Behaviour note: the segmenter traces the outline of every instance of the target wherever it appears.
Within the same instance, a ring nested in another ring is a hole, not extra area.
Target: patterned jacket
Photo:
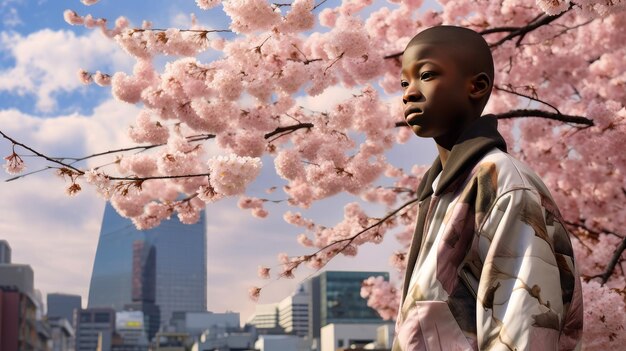
[[[525,164],[507,153],[507,145],[497,129],[497,118],[490,114],[478,118],[464,132],[451,150],[444,169],[438,156],[424,176],[417,190],[419,200],[417,221],[408,256],[402,298],[396,322],[396,331],[392,351],[509,350],[580,350],[582,340],[583,310],[581,286],[570,239],[560,213],[550,193],[538,175]]]

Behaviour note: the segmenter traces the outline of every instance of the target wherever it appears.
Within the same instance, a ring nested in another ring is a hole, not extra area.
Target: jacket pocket
[[[397,345],[404,351],[475,351],[460,328],[445,301],[414,301],[410,309],[404,313],[402,324],[400,322],[397,329]]]

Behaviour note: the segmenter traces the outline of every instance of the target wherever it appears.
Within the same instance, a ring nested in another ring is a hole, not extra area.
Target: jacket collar
[[[442,170],[442,165],[438,155],[433,162],[431,167],[424,176],[418,187],[417,191],[419,202],[433,194],[432,184],[439,173],[442,172],[434,195],[438,196],[469,167],[473,167],[478,160],[488,151],[494,147],[496,147],[507,153],[507,146],[504,139],[497,129],[498,120],[496,116],[492,114],[487,114],[472,121],[462,133],[457,141],[451,150],[444,169]]]

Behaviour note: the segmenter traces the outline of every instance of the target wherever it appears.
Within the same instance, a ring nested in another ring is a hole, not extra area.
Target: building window
[[[338,341],[337,339],[337,347],[341,348],[342,347],[344,346],[344,341],[343,339],[339,339]]]
[[[110,321],[110,314],[108,313],[96,313],[95,316],[94,321],[97,323],[109,323]]]
[[[80,322],[85,323],[87,323],[91,321],[91,317],[90,313],[81,313],[80,316]]]

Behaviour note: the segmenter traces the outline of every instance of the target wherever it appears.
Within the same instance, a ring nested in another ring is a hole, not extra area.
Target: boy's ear
[[[492,84],[491,80],[487,74],[483,72],[477,74],[471,78],[471,86],[469,94],[470,98],[475,99],[480,99],[487,95],[490,92]]]

